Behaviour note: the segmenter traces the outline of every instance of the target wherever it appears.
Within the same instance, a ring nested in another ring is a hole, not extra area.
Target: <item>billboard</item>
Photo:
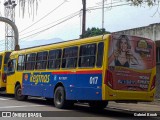
[[[113,89],[120,90],[132,90],[145,91],[148,89],[150,80],[151,70],[153,67],[153,59],[155,59],[154,56],[153,51],[154,53],[153,41],[152,41],[148,39],[134,36],[120,35],[113,34],[111,37],[112,39],[109,44],[110,48],[109,49],[109,69],[112,73],[113,77],[113,81],[114,85],[113,84]]]

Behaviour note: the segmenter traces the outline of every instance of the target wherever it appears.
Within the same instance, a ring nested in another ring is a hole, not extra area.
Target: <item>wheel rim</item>
[[[56,102],[57,104],[61,104],[63,100],[63,97],[61,92],[59,91],[57,91],[56,96]]]
[[[20,97],[21,97],[22,93],[21,89],[18,89],[17,92],[17,96]]]

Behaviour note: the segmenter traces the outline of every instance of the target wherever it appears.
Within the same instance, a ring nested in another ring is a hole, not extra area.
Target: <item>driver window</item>
[[[15,68],[16,62],[16,60],[10,60],[8,63],[8,72],[14,72],[16,67]]]

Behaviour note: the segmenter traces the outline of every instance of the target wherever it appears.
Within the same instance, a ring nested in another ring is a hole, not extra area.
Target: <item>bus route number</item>
[[[90,77],[90,79],[89,83],[92,84],[97,84],[98,78],[99,77]]]

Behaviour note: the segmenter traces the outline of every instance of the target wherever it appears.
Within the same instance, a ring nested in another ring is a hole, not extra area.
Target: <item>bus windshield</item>
[[[9,59],[9,55],[10,57],[11,52],[6,52],[4,62],[4,64],[8,64],[7,63]]]

